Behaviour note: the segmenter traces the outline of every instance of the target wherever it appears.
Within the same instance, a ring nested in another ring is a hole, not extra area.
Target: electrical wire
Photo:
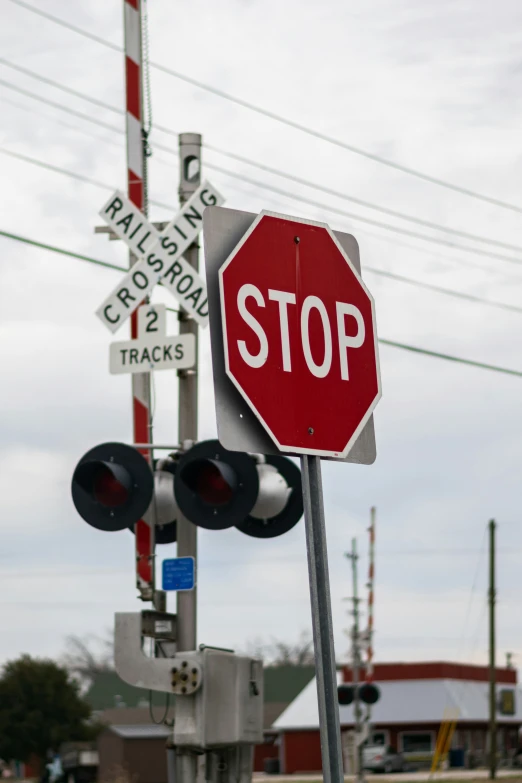
[[[448,289],[430,284],[400,275],[371,267],[365,266],[364,271],[377,275],[396,280],[400,282],[420,287],[457,298],[509,311],[522,313],[522,308],[507,303],[499,302]],[[121,271],[129,271],[124,268],[119,266],[87,257],[78,255],[73,253],[29,240],[7,232],[0,232],[0,235],[19,241],[23,241],[68,255],[72,255],[84,260]],[[169,308],[173,312],[178,312],[180,311]]]
[[[486,299],[469,294],[422,282],[402,275],[368,266],[366,266],[364,271],[380,276],[433,291],[465,300],[479,303],[509,311],[522,312],[522,308],[509,304]],[[76,173],[18,153],[0,148],[1,153],[17,158],[25,162],[34,164],[63,175],[69,176],[92,185],[109,190],[113,190],[112,186]],[[169,209],[175,209],[170,205],[160,202],[152,201],[155,205]],[[168,152],[168,148],[162,148]]]
[[[207,163],[206,167],[215,170],[232,178],[275,193],[289,199],[311,205],[319,209],[335,213],[354,220],[372,225],[380,228],[424,241],[449,247],[460,251],[498,260],[507,261],[511,263],[520,264],[520,260],[504,255],[469,247],[436,237],[432,237],[368,218],[330,206],[318,203],[308,198],[247,177],[211,163]],[[86,119],[95,124],[99,124],[108,129],[123,134],[124,131],[75,111],[54,102],[48,104],[79,117]],[[0,84],[28,96],[45,103],[48,101],[36,95],[0,79]],[[155,144],[156,148],[171,155],[176,155],[175,151],[170,148],[160,144]],[[165,205],[150,201],[159,206]],[[441,227],[442,232],[447,230]],[[493,242],[496,240],[487,240]]]
[[[455,184],[402,164],[392,161],[363,149],[350,144],[322,132],[308,127],[303,124],[252,103],[192,77],[158,63],[151,61],[151,67],[175,78],[263,116],[285,125],[300,132],[388,167],[400,172],[492,205],[513,211],[522,214],[522,207]],[[123,51],[122,47],[116,45],[83,29],[71,24],[60,18],[39,9],[21,0],[9,0],[13,3],[50,21],[98,43],[119,53]]]
[[[152,694],[152,690],[149,690],[149,715],[152,723],[156,725],[162,725],[167,723],[167,719],[170,706],[170,694],[168,693],[166,694],[165,707],[163,716],[160,720],[156,720],[153,713]]]
[[[423,253],[445,263],[458,264],[469,268],[478,269],[490,273],[494,271],[491,267],[486,267],[466,261],[460,258],[445,258],[426,248],[412,245],[408,243],[363,229],[358,229],[365,235],[377,240],[400,247],[404,247],[417,253]],[[118,142],[109,138],[97,136],[90,131],[64,122],[60,119],[60,128],[65,127],[88,136],[100,142],[115,146],[121,149],[121,144]],[[11,100],[3,96],[2,101],[24,111],[38,114],[56,123],[58,118],[41,111],[38,113],[34,107],[24,105]],[[405,278],[401,278],[405,283],[408,279],[412,284],[416,284],[423,287],[427,284]],[[513,309],[513,306],[495,303],[495,306],[500,306],[504,309]],[[519,281],[519,277],[505,276],[510,280],[514,279]],[[490,300],[480,300],[487,304],[491,304]],[[113,109],[113,107],[103,104],[104,107]],[[371,271],[371,268],[365,267],[365,270]],[[162,150],[168,150],[164,147],[161,147]],[[114,110],[120,114],[120,110]],[[154,126],[160,130],[160,126]],[[53,82],[53,85],[60,86]],[[467,298],[464,294],[462,298]],[[173,155],[172,150],[168,149]],[[237,185],[234,189],[238,190]],[[87,99],[87,96],[81,95]]]
[[[115,188],[109,184],[101,182],[77,173],[31,157],[0,147],[0,153],[40,167],[75,179],[82,182],[107,190],[114,192]],[[157,201],[151,201],[150,203],[162,208],[172,211],[176,209],[173,205]]]
[[[70,257],[117,271],[128,273],[129,269],[115,264],[97,259],[52,245],[5,231],[0,230],[0,236],[15,241],[52,252],[58,254]]]
[[[485,526],[479,553],[475,572],[472,584],[463,626],[458,649],[457,658],[460,658],[461,649],[464,652],[463,648],[464,640],[467,628],[476,591],[477,584],[480,572],[483,555],[484,555],[488,528]]]
[[[522,371],[513,370],[471,360],[465,359],[447,354],[416,347],[395,341],[391,341],[383,338],[378,338],[379,343],[389,346],[437,358],[455,362],[482,369],[491,370],[514,376],[522,377]]]
[[[108,111],[121,115],[125,114],[124,110],[93,97],[85,93],[81,92],[69,87],[63,83],[52,80],[32,70],[15,63],[3,57],[0,57],[0,64],[10,68],[39,81],[74,96],[89,102]]]
[[[364,273],[369,273],[398,281],[404,283],[461,299],[494,307],[514,312],[522,313],[522,307],[518,306],[486,299],[470,294],[427,283],[394,273],[364,265]]]
[[[104,122],[95,117],[90,116],[77,111],[69,107],[65,107],[61,104],[17,86],[6,80],[0,79],[0,85],[45,104],[49,105],[60,110],[99,126],[111,131],[124,135],[126,130],[123,127],[119,128]]]
[[[41,110],[37,111],[33,106],[25,105],[2,95],[1,98],[2,103],[7,104],[23,111],[43,117],[54,123],[59,123],[61,129],[66,128],[87,136],[90,138],[102,143],[111,145],[123,152],[124,149],[122,143],[112,138],[97,135],[89,128],[85,128],[65,122],[53,115]]]
[[[378,342],[384,345],[452,362],[513,376],[522,377],[522,371],[519,371],[479,362],[443,353],[433,351],[382,338],[378,338]],[[15,241],[19,241],[30,245],[76,258],[85,261],[127,272],[128,270],[117,266],[62,249],[24,237],[0,230],[0,235]]]
[[[65,28],[77,33],[119,53],[123,51],[122,47],[93,34],[83,29],[69,23],[62,19],[42,10],[20,0],[10,0],[15,4],[25,9],[59,25]]]
[[[357,204],[366,208],[374,210],[390,216],[428,228],[486,244],[516,251],[522,251],[522,246],[515,245],[446,226],[376,204],[283,171],[230,151],[205,143],[204,148],[210,151],[256,168],[265,172]],[[4,58],[0,58],[0,64],[16,70],[35,79],[106,109],[123,115],[124,111],[85,94],[67,87],[26,68],[19,66]],[[155,124],[157,130],[174,137],[178,136],[177,132],[164,126]],[[177,154],[170,148],[155,143],[156,148],[166,151],[172,154]],[[149,85],[147,94],[151,93]],[[11,84],[11,88],[17,87]]]
[[[275,186],[264,183],[241,174],[236,173],[211,163],[206,162],[205,167],[225,175],[278,194],[295,201],[308,204],[316,208],[371,225],[410,237],[460,250],[464,252],[505,261],[516,264],[520,264],[521,260],[508,256],[457,244],[451,241],[429,236],[368,218],[329,205],[321,204],[307,197],[281,189]]]
[[[484,629],[483,626],[486,617],[488,606],[486,599],[484,597],[481,613],[478,622],[476,626],[476,630],[472,638],[472,641],[470,647],[469,655],[465,656],[469,661],[474,655],[476,650],[479,645],[479,640],[480,636]]]
[[[452,228],[376,204],[361,199],[297,176],[226,150],[206,143],[204,148],[226,157],[246,164],[271,174],[342,199],[355,203],[366,208],[372,209],[396,218],[417,224],[427,228],[451,234],[475,241],[516,251],[522,251],[522,246],[509,244],[501,241]]]

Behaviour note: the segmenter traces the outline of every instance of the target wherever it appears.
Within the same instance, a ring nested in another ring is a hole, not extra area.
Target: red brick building
[[[456,710],[458,717],[452,747],[464,750],[468,759],[472,753],[477,763],[484,762],[488,749],[489,674],[487,667],[441,662],[427,663],[392,663],[375,665],[374,679],[380,690],[380,700],[372,708],[373,741],[394,747],[412,761],[428,763],[434,750],[438,731],[447,709]],[[275,722],[274,727],[280,734],[280,767],[282,773],[316,772],[321,770],[321,763],[316,686],[314,678]],[[518,745],[519,730],[522,725],[522,706],[517,684],[517,674],[514,669],[498,668],[497,672],[498,722],[497,746],[502,757],[508,758]],[[344,733],[354,727],[353,705],[340,707],[341,728]],[[339,682],[350,682],[352,678],[350,669],[346,667],[339,674]]]

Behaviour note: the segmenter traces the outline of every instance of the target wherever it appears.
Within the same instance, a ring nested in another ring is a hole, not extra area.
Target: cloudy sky
[[[455,229],[514,246],[520,245],[522,92],[520,88],[522,6],[514,0],[440,0],[366,0],[362,2],[294,0],[148,1],[152,61],[360,149],[519,208],[501,207],[428,182],[299,131],[154,68],[150,71],[153,122],[177,132],[201,132],[206,143],[358,199],[440,225],[432,230],[267,173],[205,148],[205,172],[233,208],[256,212],[267,209],[323,221],[358,237],[364,278],[375,296],[379,337],[521,372],[520,340],[522,313],[469,301],[363,271],[368,267],[501,303],[522,306],[522,251],[460,237],[444,229]],[[381,660],[486,660],[487,521],[498,520],[498,659],[511,650],[522,664],[521,592],[522,531],[520,483],[522,378],[408,352],[382,344],[380,353],[383,395],[375,416],[378,456],[374,467],[326,463],[323,469],[337,658],[345,658],[351,576],[345,553],[357,537],[361,591],[366,581],[369,508],[377,506],[376,657]],[[1,237],[0,336],[3,375],[0,387],[0,615],[3,629],[0,662],[23,653],[59,655],[67,634],[104,633],[116,611],[140,611],[134,584],[132,534],[104,534],[87,526],[75,512],[69,492],[75,462],[95,443],[131,439],[130,378],[108,375],[110,334],[93,314],[121,274]],[[2,199],[0,230],[122,265],[127,263],[124,246],[93,233],[110,190],[125,187],[122,55],[7,0],[3,0],[0,67]],[[251,539],[234,530],[200,533],[199,641],[241,648],[254,638],[293,640],[311,626],[303,524],[272,542]],[[119,46],[123,44],[122,0],[28,0],[33,6]],[[153,127],[149,196],[173,208],[152,207],[153,220],[168,219],[177,206],[176,138]],[[176,374],[166,371],[155,378],[155,435],[158,442],[176,442]],[[201,339],[200,437],[216,436],[208,332]],[[112,113],[11,67],[17,66],[115,107]],[[11,156],[13,152],[97,181],[106,189]],[[435,239],[429,242],[338,214],[346,212]],[[172,546],[159,549],[160,558],[176,556]],[[63,112],[57,103],[94,121]],[[174,302],[159,291],[154,301]]]

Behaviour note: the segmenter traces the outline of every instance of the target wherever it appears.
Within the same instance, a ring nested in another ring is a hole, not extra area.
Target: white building
[[[457,716],[457,724],[451,748],[463,750],[467,759],[483,762],[488,749],[489,691],[489,672],[488,667],[439,662],[429,663],[402,663],[376,664],[373,679],[380,690],[380,699],[372,708],[373,740],[393,747],[406,755],[409,760],[428,763],[433,753],[441,723],[451,715]],[[321,771],[321,762],[316,684],[315,678],[287,708],[272,726],[281,736],[280,772],[288,773]],[[516,669],[497,669],[497,716],[498,730],[497,747],[502,757],[506,757],[518,747],[518,736],[522,720],[521,695],[518,691]],[[343,733],[354,728],[353,705],[340,707],[340,720]],[[351,671],[346,667],[339,675],[339,682],[351,682]]]

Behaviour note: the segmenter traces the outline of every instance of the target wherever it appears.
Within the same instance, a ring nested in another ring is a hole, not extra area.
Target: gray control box
[[[176,696],[176,715],[174,727],[174,742],[176,746],[203,750],[236,745],[258,744],[263,742],[263,672],[262,661],[210,648],[189,654],[192,659],[196,660],[201,668],[201,686],[193,695]]]

